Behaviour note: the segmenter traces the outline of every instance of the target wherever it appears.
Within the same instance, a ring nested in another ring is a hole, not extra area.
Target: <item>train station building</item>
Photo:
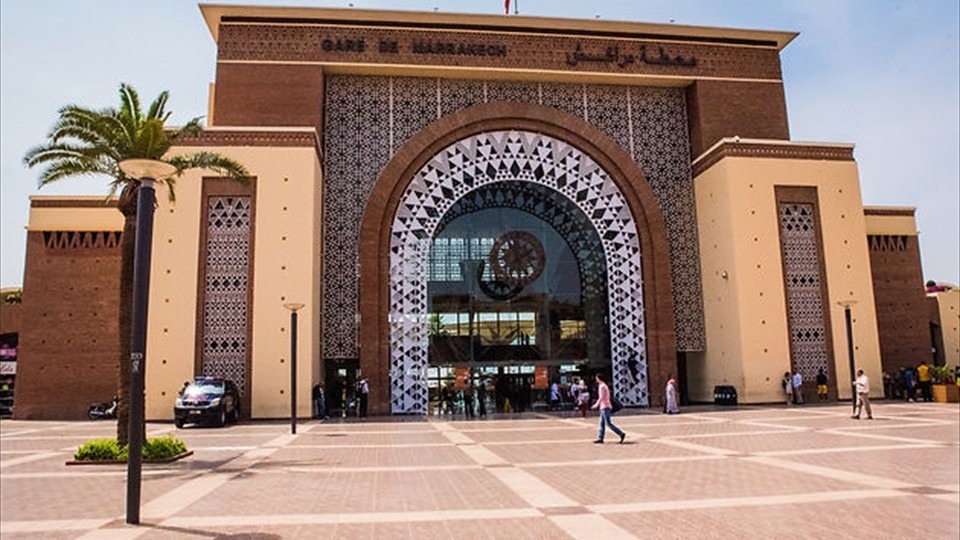
[[[175,204],[160,189],[155,219],[147,351],[147,418],[172,419],[172,402],[183,382],[200,374],[230,377],[242,388],[244,414],[258,419],[290,414],[291,313],[284,305],[304,304],[298,313],[297,366],[298,414],[311,415],[310,388],[322,381],[331,395],[351,394],[359,375],[369,380],[371,414],[429,414],[442,385],[501,384],[535,408],[548,384],[606,373],[616,396],[628,407],[661,407],[667,378],[677,377],[686,400],[713,401],[716,387],[733,386],[741,404],[782,401],[782,374],[798,370],[810,383],[821,369],[830,377],[831,399],[851,397],[845,306],[850,307],[856,366],[865,370],[880,392],[882,371],[930,358],[929,308],[924,294],[913,208],[864,208],[853,143],[791,141],[779,53],[797,33],[627,22],[389,11],[203,5],[201,9],[217,49],[216,79],[210,86],[208,128],[173,151],[212,150],[238,159],[254,176],[247,187],[195,170],[178,180]],[[98,197],[35,197],[29,225],[15,417],[59,417],[115,393],[120,214]],[[55,407],[38,399],[53,388],[76,389],[79,381],[85,392]]]

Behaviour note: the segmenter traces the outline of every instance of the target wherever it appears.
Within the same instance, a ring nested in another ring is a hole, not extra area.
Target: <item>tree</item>
[[[122,446],[128,443],[130,367],[133,280],[139,179],[126,176],[119,167],[120,162],[129,159],[149,159],[163,161],[173,166],[177,171],[172,177],[160,180],[167,186],[170,200],[174,200],[176,180],[188,169],[207,169],[242,183],[249,182],[249,174],[243,165],[227,157],[211,152],[201,152],[167,157],[168,152],[183,135],[197,135],[202,129],[199,116],[177,129],[167,128],[165,124],[171,114],[166,108],[169,93],[162,91],[145,112],[141,107],[138,94],[129,84],[121,83],[120,88],[120,107],[95,110],[75,105],[67,105],[58,110],[58,118],[48,134],[46,142],[27,151],[23,162],[29,167],[44,166],[39,177],[39,187],[70,177],[85,175],[105,176],[111,179],[109,186],[111,196],[119,192],[118,208],[125,218],[122,234],[119,321],[119,378],[121,400],[118,412],[117,439]]]

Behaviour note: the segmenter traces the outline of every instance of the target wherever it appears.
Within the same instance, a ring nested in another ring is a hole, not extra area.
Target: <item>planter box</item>
[[[955,384],[932,384],[932,393],[934,402],[943,403],[952,402],[950,403],[960,402],[960,388]]]
[[[127,460],[86,460],[82,461],[72,460],[65,463],[67,465],[127,465]],[[143,459],[142,464],[170,463],[185,458],[193,454],[193,450],[189,450],[166,459]]]

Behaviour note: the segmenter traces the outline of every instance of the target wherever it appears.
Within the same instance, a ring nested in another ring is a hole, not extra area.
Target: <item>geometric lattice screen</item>
[[[786,296],[792,355],[791,366],[793,371],[799,371],[805,380],[813,380],[821,368],[829,374],[823,308],[818,241],[815,223],[814,206],[809,204],[783,203],[779,207]]]
[[[202,375],[221,377],[234,380],[241,392],[245,392],[248,322],[248,284],[250,264],[251,197],[220,196],[208,198],[204,294],[203,301],[202,342]]]
[[[663,212],[669,247],[677,351],[705,351],[702,293],[685,95],[683,89],[617,85],[411,77],[331,75],[325,79],[324,106],[323,264],[322,337],[324,358],[343,359],[358,357],[359,331],[359,225],[376,182],[389,160],[411,137],[439,119],[476,104],[494,102],[529,103],[560,110],[598,128],[618,144],[641,169]]]
[[[390,237],[389,296],[391,411],[395,413],[425,413],[427,409],[428,322],[427,271],[432,241],[444,216],[457,201],[490,184],[506,182],[529,182],[548,188],[577,206],[588,219],[601,241],[607,264],[610,348],[614,393],[626,405],[649,405],[641,255],[638,231],[626,199],[609,175],[590,157],[571,145],[543,134],[512,130],[478,134],[456,142],[441,150],[414,175],[400,199],[392,224]]]

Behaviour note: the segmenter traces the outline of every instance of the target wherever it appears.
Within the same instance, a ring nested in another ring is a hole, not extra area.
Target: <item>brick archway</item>
[[[642,319],[645,326],[646,373],[649,384],[649,403],[645,394],[638,404],[657,403],[661,397],[660,381],[675,368],[676,359],[669,257],[664,221],[656,200],[640,169],[618,145],[594,127],[577,118],[557,110],[535,105],[511,103],[490,103],[470,107],[435,122],[410,139],[394,156],[383,170],[369,200],[362,223],[360,241],[360,363],[364,373],[371,381],[371,411],[377,414],[390,413],[391,384],[390,259],[391,230],[401,201],[411,182],[436,155],[452,144],[485,134],[510,132],[532,134],[570,146],[603,171],[621,195],[639,234],[643,280]]]

